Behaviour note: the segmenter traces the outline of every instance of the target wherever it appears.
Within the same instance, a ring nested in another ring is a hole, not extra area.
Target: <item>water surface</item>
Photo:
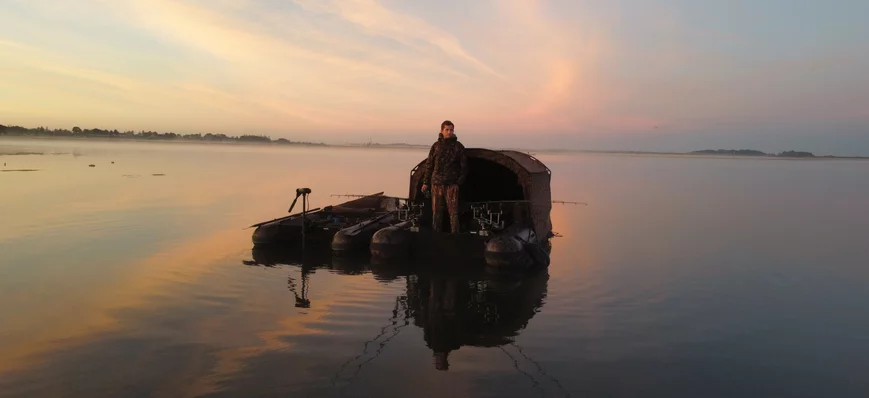
[[[541,272],[514,278],[493,278],[475,269],[372,264],[365,259],[337,259],[311,252],[304,261],[251,250],[249,224],[285,215],[297,187],[310,187],[315,208],[343,200],[329,195],[375,193],[406,196],[409,172],[426,153],[418,150],[309,148],[153,143],[120,143],[2,139],[0,149],[3,170],[36,170],[0,174],[0,397],[205,396],[438,396],[508,397],[547,396],[859,397],[869,395],[869,319],[864,310],[869,300],[869,162],[833,160],[710,159],[626,156],[536,154],[553,170],[553,199],[588,202],[589,206],[553,205],[553,225],[563,237],[554,239],[551,267]]]

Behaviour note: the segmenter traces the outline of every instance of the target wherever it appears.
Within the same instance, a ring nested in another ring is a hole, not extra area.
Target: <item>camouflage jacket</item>
[[[423,183],[429,185],[441,185],[460,184],[464,183],[467,173],[467,159],[465,155],[465,148],[457,139],[455,135],[448,139],[444,139],[443,135],[439,135],[439,140],[432,145],[425,166],[425,171]]]

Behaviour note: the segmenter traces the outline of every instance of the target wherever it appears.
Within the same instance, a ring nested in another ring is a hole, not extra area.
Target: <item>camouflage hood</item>
[[[465,148],[458,140],[456,135],[454,134],[448,139],[439,134],[439,138],[431,147],[427,161],[423,183],[429,185],[439,185],[462,184],[467,176],[467,159],[465,155]]]

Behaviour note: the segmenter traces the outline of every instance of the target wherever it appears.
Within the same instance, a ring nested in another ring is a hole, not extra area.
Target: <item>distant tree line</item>
[[[768,154],[761,151],[744,149],[736,150],[720,149],[715,150],[704,150],[691,152],[694,154],[720,155],[726,155],[749,156],[769,156]]]
[[[252,135],[230,136],[223,134],[202,133],[192,134],[180,134],[172,132],[162,133],[151,131],[127,131],[109,130],[97,128],[85,129],[76,126],[69,130],[65,129],[51,129],[43,127],[29,128],[18,126],[6,126],[0,125],[0,134],[12,136],[33,136],[85,138],[84,137],[130,139],[161,140],[197,141],[269,143],[300,145],[326,145],[322,143],[300,142],[280,138],[274,141],[267,135]]]
[[[792,157],[796,158],[815,157],[814,153],[809,152],[795,151],[784,151],[775,156],[782,157]]]
[[[794,150],[781,152],[777,154],[771,154],[756,150],[741,149],[737,150],[733,149],[718,149],[716,150],[703,150],[690,152],[691,154],[714,155],[743,156],[755,156],[778,157],[798,158],[815,157],[813,153],[809,152],[793,151]]]

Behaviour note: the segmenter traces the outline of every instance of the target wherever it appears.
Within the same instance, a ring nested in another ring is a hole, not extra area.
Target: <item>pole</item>
[[[303,192],[302,196],[303,200],[302,205],[302,241],[303,249],[306,239],[306,235],[307,223],[306,219],[307,203],[307,193]]]

